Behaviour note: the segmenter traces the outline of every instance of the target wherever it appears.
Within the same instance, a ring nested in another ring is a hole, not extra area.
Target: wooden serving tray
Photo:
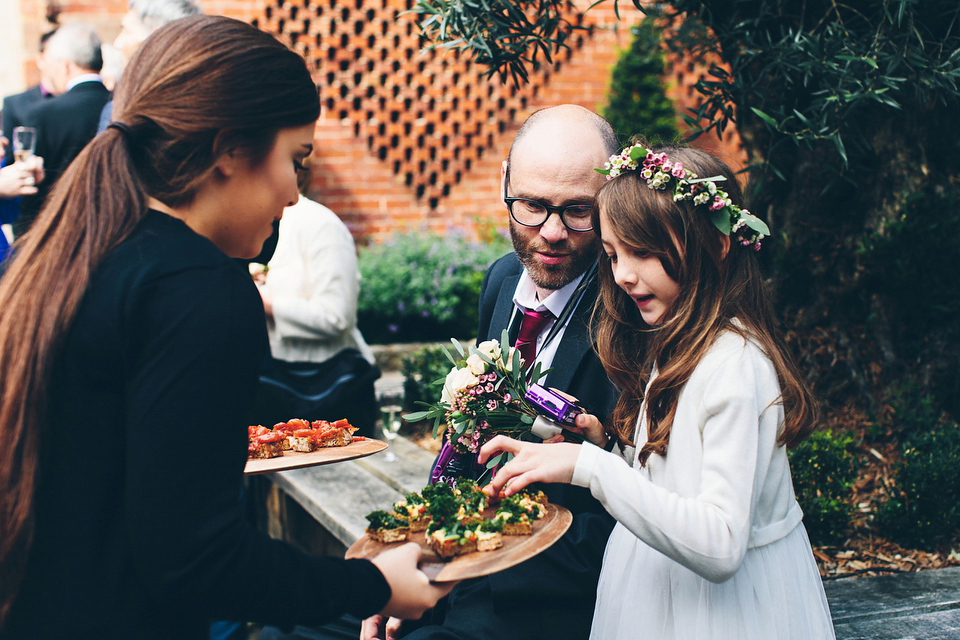
[[[309,453],[301,452],[285,451],[281,457],[265,459],[248,459],[244,471],[245,475],[251,475],[311,466],[329,464],[363,457],[375,454],[387,448],[387,443],[376,439],[366,438],[362,440],[355,440],[346,446],[321,448]]]
[[[503,547],[493,551],[478,551],[443,561],[425,544],[425,531],[411,533],[409,540],[418,543],[423,551],[419,567],[434,582],[456,581],[495,573],[516,565],[540,553],[552,545],[567,531],[573,519],[569,510],[559,505],[547,504],[546,515],[533,523],[533,535],[503,536]],[[371,539],[365,534],[347,549],[345,558],[373,558],[386,549],[396,547],[403,543],[393,543],[385,544]],[[487,509],[484,516],[491,519],[496,509]]]

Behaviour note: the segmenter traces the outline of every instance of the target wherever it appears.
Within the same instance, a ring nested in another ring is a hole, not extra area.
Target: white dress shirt
[[[562,339],[566,326],[562,327],[547,345],[542,344],[583,278],[582,274],[560,289],[554,291],[542,301],[537,299],[536,285],[524,268],[514,293],[513,300],[517,313],[521,314],[526,310],[542,311],[548,310],[554,315],[554,320],[546,323],[537,338],[536,345],[537,356],[535,361],[541,363],[541,370],[546,369],[551,366],[559,344]]]

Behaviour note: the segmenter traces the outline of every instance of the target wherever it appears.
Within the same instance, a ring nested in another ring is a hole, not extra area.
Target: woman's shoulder
[[[190,229],[183,221],[156,211],[150,211],[125,240],[106,256],[99,269],[99,276],[106,279],[118,278],[130,281],[141,282],[184,273],[220,271],[230,277],[244,278],[243,271],[235,260],[224,254],[209,240]]]

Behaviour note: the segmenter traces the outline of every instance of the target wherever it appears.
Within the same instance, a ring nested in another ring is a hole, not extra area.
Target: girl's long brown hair
[[[273,37],[237,20],[213,16],[194,16],[172,22],[156,31],[140,48],[126,68],[114,101],[113,120],[126,124],[127,130],[111,128],[91,140],[60,178],[31,229],[16,243],[5,274],[0,279],[0,566],[0,626],[7,615],[21,583],[32,536],[32,513],[45,406],[56,399],[47,397],[47,386],[58,347],[71,324],[92,274],[109,251],[123,240],[145,215],[148,195],[174,208],[191,202],[201,184],[210,177],[216,158],[230,149],[244,150],[255,164],[269,153],[280,129],[310,124],[319,116],[318,94],[303,60]]]
[[[597,346],[604,368],[621,393],[613,414],[613,430],[623,444],[630,443],[641,406],[645,401],[648,437],[638,453],[642,465],[652,453],[665,456],[680,392],[721,331],[730,329],[756,341],[773,363],[778,377],[786,420],[777,441],[790,447],[805,438],[815,426],[818,408],[809,387],[799,373],[779,333],[755,252],[732,241],[725,251],[725,237],[713,224],[705,206],[692,206],[691,201],[674,202],[672,189],[660,190],[650,189],[636,171],[629,171],[606,183],[597,193],[593,227],[600,230],[599,215],[602,210],[611,231],[625,245],[648,252],[659,258],[665,271],[679,286],[678,296],[662,325],[653,328],[645,324],[633,300],[615,283],[609,258],[601,252],[599,272],[601,294],[594,310]],[[735,204],[743,208],[743,197],[735,176],[722,162],[707,153],[691,148],[669,146],[656,148],[701,177],[723,175],[728,179],[721,184]],[[645,388],[654,365],[659,372],[645,393]],[[735,317],[742,323],[742,329],[731,322]]]

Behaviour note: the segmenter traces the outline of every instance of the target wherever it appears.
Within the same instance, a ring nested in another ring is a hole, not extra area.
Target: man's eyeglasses
[[[513,197],[506,197],[506,186],[509,181],[509,172],[505,176],[502,197],[513,220],[522,226],[531,227],[538,227],[544,224],[552,213],[557,213],[563,223],[569,231],[582,232],[593,230],[592,217],[593,204],[587,204],[581,203],[562,206],[551,206],[539,200],[533,199]]]

